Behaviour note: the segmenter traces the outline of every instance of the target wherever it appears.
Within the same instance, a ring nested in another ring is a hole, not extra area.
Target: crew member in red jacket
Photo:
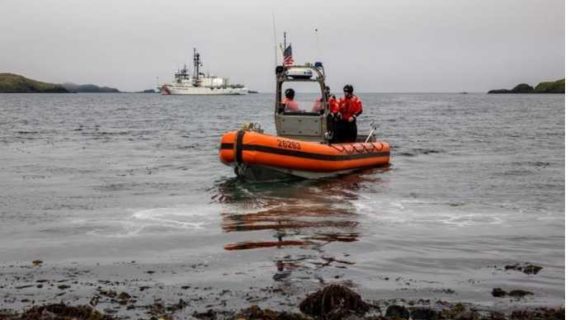
[[[338,109],[340,116],[337,129],[335,132],[337,135],[336,142],[355,142],[357,137],[357,125],[356,118],[363,112],[362,103],[359,97],[353,95],[353,85],[348,84],[343,87],[344,94],[344,98],[341,98],[339,102]]]
[[[331,113],[337,112],[338,110],[338,104],[335,96],[333,95],[331,96],[330,90],[330,86],[325,86],[324,92],[324,96],[329,105],[329,109]],[[323,97],[316,99],[313,105],[312,112],[319,113],[323,113],[322,105]]]

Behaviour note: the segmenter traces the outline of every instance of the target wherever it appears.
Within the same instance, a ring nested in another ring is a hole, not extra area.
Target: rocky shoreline
[[[133,296],[123,292],[119,294],[113,291],[100,291],[101,295],[95,296],[89,305],[70,305],[63,302],[34,306],[20,312],[9,310],[0,310],[0,320],[42,320],[53,319],[70,320],[74,319],[99,320],[130,319],[130,316],[118,316],[108,310],[99,310],[95,307],[102,295],[114,303],[131,310],[137,308],[144,310],[144,315],[142,319],[162,319],[166,320],[183,319],[201,319],[206,320],[231,319],[300,320],[323,319],[337,320],[344,319],[358,320],[409,319],[435,320],[439,319],[488,320],[510,319],[514,320],[541,319],[565,319],[565,311],[564,307],[556,308],[539,307],[527,308],[505,312],[483,309],[464,303],[452,303],[444,301],[437,301],[431,304],[428,300],[406,301],[398,301],[394,304],[382,305],[364,302],[358,294],[346,287],[332,284],[306,297],[298,307],[301,312],[264,309],[254,304],[236,311],[211,308],[204,312],[193,311],[190,303],[182,299],[172,305],[157,301],[151,304],[133,305]],[[139,314],[136,318],[141,319]]]
[[[460,302],[452,300],[453,293],[419,298],[390,298],[374,300],[363,298],[359,293],[359,289],[346,279],[322,284],[307,282],[300,288],[288,283],[278,282],[271,286],[259,287],[238,282],[235,287],[208,285],[196,282],[192,284],[185,281],[198,278],[201,271],[207,269],[209,265],[202,263],[179,265],[171,268],[153,267],[135,262],[113,265],[113,267],[47,266],[40,260],[34,260],[32,264],[0,266],[1,281],[0,288],[0,320],[33,319],[354,319],[563,319],[565,310],[561,305],[537,305],[529,302],[535,293],[526,290],[495,287],[488,295],[498,303],[485,306],[467,302]],[[525,263],[517,263],[497,268],[505,271],[520,272],[532,277],[541,272],[542,266]]]

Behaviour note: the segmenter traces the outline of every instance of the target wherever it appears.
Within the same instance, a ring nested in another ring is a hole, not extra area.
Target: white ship
[[[200,72],[200,66],[202,66],[199,54],[194,47],[194,70],[191,79],[186,66],[186,64],[182,69],[175,73],[175,78],[173,82],[165,84],[160,87],[160,90],[163,95],[243,95],[248,93],[247,88],[240,84],[230,84],[227,78],[218,77]]]

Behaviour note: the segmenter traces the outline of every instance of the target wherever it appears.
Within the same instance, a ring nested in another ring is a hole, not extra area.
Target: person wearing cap
[[[357,137],[357,117],[363,112],[361,99],[352,93],[354,90],[352,85],[348,84],[343,87],[344,97],[338,102],[338,110],[340,114],[340,119],[338,124],[339,138],[337,136],[338,142],[355,142]]]
[[[287,112],[300,112],[300,110],[298,102],[294,100],[295,95],[295,91],[291,88],[289,88],[285,90],[285,97],[281,102],[284,106],[285,107],[284,111]]]

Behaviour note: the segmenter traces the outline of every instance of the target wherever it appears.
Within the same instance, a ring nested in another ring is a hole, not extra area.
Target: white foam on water
[[[203,205],[205,206],[185,207],[158,208],[138,210],[127,210],[127,212],[101,215],[91,219],[77,218],[71,220],[70,224],[74,226],[74,230],[84,229],[85,235],[96,236],[125,238],[136,236],[144,232],[155,232],[162,229],[185,230],[201,230],[206,229],[208,225],[213,224],[219,218],[220,210],[219,206],[213,205]]]
[[[86,235],[93,236],[116,238],[128,238],[136,236],[144,229],[144,226],[130,224],[123,221],[109,221],[106,226],[96,227],[91,230],[86,232]]]
[[[195,208],[197,207],[176,207],[174,208],[158,208],[142,210],[134,212],[131,217],[134,219],[134,223],[142,224],[146,226],[157,226],[181,229],[191,229],[195,230],[204,229],[204,226],[216,219],[220,211],[213,211],[211,207]]]
[[[130,223],[124,219],[111,218],[107,217],[103,218],[98,216],[96,219],[75,218],[69,221],[69,227],[78,232],[84,232],[85,235],[99,237],[126,238],[135,236],[141,232],[144,228],[144,225]]]
[[[428,204],[419,200],[392,200],[394,199],[361,201],[362,199],[353,202],[354,207],[356,208],[358,213],[368,218],[382,223],[391,224],[417,224],[421,225],[434,224],[442,224],[462,227],[482,225],[500,225],[506,223],[510,216],[509,212],[502,212],[495,210],[486,212],[480,208],[470,207],[451,207],[447,204],[443,203],[438,204],[430,203]]]
[[[504,220],[497,216],[490,213],[462,213],[458,215],[443,214],[439,216],[443,219],[439,220],[445,224],[452,225],[462,227],[480,225],[498,225],[503,224]]]

